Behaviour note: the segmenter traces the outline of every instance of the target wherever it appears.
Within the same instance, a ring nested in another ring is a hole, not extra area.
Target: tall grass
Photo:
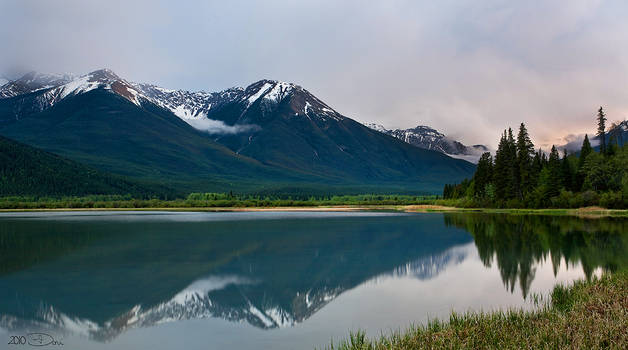
[[[414,326],[403,332],[396,332],[370,340],[362,330],[349,334],[348,338],[336,344],[331,344],[328,349],[338,350],[465,349],[628,349],[628,273],[624,271],[613,274],[607,274],[588,282],[579,280],[570,286],[558,285],[551,292],[549,301],[541,302],[535,311],[512,310],[487,313],[452,313],[448,321],[433,320],[422,326]]]

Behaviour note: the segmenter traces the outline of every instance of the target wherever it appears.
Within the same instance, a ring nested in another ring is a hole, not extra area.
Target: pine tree
[[[540,151],[541,153],[541,158],[542,168],[544,168],[548,166],[548,160],[547,156],[544,152]]]
[[[576,179],[573,185],[575,191],[580,191],[584,183],[584,180],[586,176],[584,168],[585,162],[587,158],[593,151],[587,135],[585,133],[585,137],[581,148],[579,157],[578,162],[578,168],[576,171]]]
[[[563,152],[563,157],[561,161],[561,171],[562,183],[564,187],[568,190],[571,190],[573,186],[573,173],[571,169],[571,164],[570,166],[568,156],[566,148],[564,149]]]
[[[542,151],[539,149],[536,153],[535,151],[534,157],[532,161],[531,174],[530,181],[531,179],[531,188],[535,188],[538,184],[539,182],[539,178],[541,171],[543,167],[542,158]]]
[[[606,146],[606,142],[605,123],[607,119],[602,107],[600,107],[598,111],[597,118],[598,125],[597,136],[599,138],[600,142],[600,153],[602,154],[606,154],[607,152]]]
[[[585,133],[585,137],[581,148],[578,166],[579,169],[582,169],[583,166],[587,156],[593,151],[587,135]]]
[[[492,182],[493,174],[493,161],[490,153],[486,151],[480,158],[477,165],[476,172],[473,179],[474,183],[474,188],[475,196],[482,198],[486,196],[486,186]]]
[[[446,184],[444,185],[443,194],[443,198],[445,199],[449,199],[451,196],[451,186],[450,184]]]
[[[495,194],[497,198],[502,199],[506,199],[508,189],[509,181],[509,172],[508,149],[508,143],[506,134],[506,130],[502,135],[496,152],[495,159],[493,175],[495,187]]]
[[[549,171],[548,191],[547,192],[548,197],[552,197],[558,195],[562,187],[561,168],[560,158],[557,150],[555,146],[552,147],[549,158],[547,167]]]
[[[612,156],[617,152],[618,148],[619,148],[617,139],[616,134],[610,134],[609,141],[609,142],[606,147],[606,153],[608,156]]]
[[[531,191],[533,184],[532,175],[532,154],[534,154],[534,146],[530,139],[530,138],[524,123],[521,122],[517,139],[517,162],[519,173],[519,198],[523,199],[526,194]]]
[[[508,131],[507,143],[508,157],[508,198],[513,198],[517,197],[520,192],[520,182],[519,167],[517,161],[517,148],[511,127]]]

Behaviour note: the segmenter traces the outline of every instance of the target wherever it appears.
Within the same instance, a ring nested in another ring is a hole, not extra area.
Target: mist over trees
[[[552,146],[548,156],[540,149],[536,151],[524,123],[520,124],[515,140],[512,129],[505,130],[501,136],[498,148],[494,157],[488,152],[481,156],[474,177],[459,184],[445,185],[443,195],[444,199],[458,199],[457,205],[475,207],[538,208],[552,207],[569,208],[597,205],[610,208],[628,208],[628,149],[613,135],[607,143],[606,114],[601,106],[597,113],[597,137],[600,141],[599,153],[593,149],[586,134],[579,152],[569,155],[565,149],[560,155],[556,146]]]

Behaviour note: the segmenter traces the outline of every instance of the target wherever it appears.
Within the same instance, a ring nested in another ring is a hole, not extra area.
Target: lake
[[[628,220],[617,218],[590,219],[570,217],[491,214],[364,212],[229,212],[225,213],[145,212],[33,212],[0,214],[0,340],[0,348],[17,348],[6,343],[15,335],[31,341],[43,341],[31,333],[42,333],[69,349],[173,349],[315,349],[347,336],[350,330],[365,330],[371,338],[437,317],[447,317],[451,311],[488,310],[510,307],[532,308],[532,295],[548,293],[556,283],[565,283],[616,269],[628,263]]]

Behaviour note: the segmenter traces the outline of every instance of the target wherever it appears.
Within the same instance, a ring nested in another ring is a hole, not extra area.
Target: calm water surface
[[[315,212],[195,213],[142,212],[57,212],[53,213],[0,213],[0,348],[20,348],[7,343],[12,337],[40,331],[63,343],[66,349],[263,349],[314,349],[346,336],[350,330],[363,329],[372,337],[437,317],[446,317],[453,310],[490,310],[513,306],[531,309],[530,294],[548,292],[554,284],[592,276],[622,266],[628,262],[628,219],[584,219],[563,217],[466,214],[334,213]]]

